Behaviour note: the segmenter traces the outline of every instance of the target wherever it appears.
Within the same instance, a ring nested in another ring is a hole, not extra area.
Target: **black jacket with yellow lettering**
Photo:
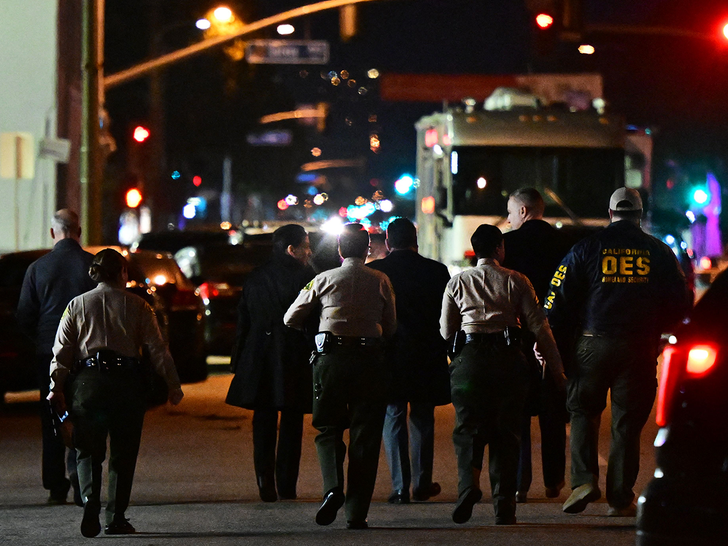
[[[654,237],[643,232],[639,226],[629,221],[615,221],[603,230],[577,243],[566,256],[552,278],[544,306],[548,319],[557,338],[585,332],[610,337],[627,337],[657,345],[660,334],[667,331],[686,314],[689,304],[685,278],[675,256],[669,247]]]

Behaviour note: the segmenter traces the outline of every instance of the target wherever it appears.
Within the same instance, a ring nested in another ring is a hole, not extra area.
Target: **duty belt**
[[[378,345],[381,341],[381,338],[346,336],[333,336],[333,343],[338,346],[347,347],[370,347]]]
[[[107,351],[103,351],[93,355],[76,361],[75,370],[76,372],[86,368],[95,368],[107,373],[109,370],[116,369],[134,367],[139,367],[140,361],[138,358],[128,357]]]
[[[520,328],[509,327],[502,331],[493,333],[472,333],[466,334],[465,344],[481,342],[480,343],[504,344],[509,346],[519,343],[521,338],[521,333]]]

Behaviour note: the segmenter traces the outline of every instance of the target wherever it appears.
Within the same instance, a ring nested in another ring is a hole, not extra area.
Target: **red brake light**
[[[665,348],[663,352],[662,372],[659,385],[658,396],[656,411],[656,422],[658,426],[662,427],[666,426],[669,421],[671,406],[674,393],[675,387],[681,375],[682,367],[679,362],[680,353],[677,347],[670,345]]]
[[[712,369],[716,361],[717,352],[713,347],[706,345],[699,345],[690,349],[688,356],[686,369],[688,374],[695,377],[703,376]]]

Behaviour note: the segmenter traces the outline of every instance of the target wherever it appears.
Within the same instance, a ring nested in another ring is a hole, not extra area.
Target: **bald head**
[[[79,242],[81,233],[79,217],[77,214],[69,209],[61,209],[55,213],[52,219],[50,232],[55,244],[63,239],[71,238]]]

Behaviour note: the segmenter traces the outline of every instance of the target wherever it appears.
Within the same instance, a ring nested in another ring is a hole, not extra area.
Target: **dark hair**
[[[511,193],[509,197],[522,204],[528,210],[539,216],[543,215],[545,208],[544,200],[539,191],[533,188],[521,188]]]
[[[369,234],[360,223],[350,223],[344,225],[341,233],[338,239],[339,249],[340,253],[343,258],[353,257],[360,258],[364,258],[368,252],[369,242]]]
[[[392,249],[403,249],[417,246],[417,233],[416,228],[412,222],[406,218],[397,218],[388,225],[387,232],[387,236],[389,247]]]
[[[276,253],[285,253],[289,246],[298,247],[303,243],[307,235],[306,231],[302,226],[295,224],[287,224],[277,229],[273,234],[272,240],[273,244],[273,251]]]
[[[108,282],[117,279],[121,272],[127,265],[126,259],[120,253],[113,249],[108,248],[98,252],[95,256],[92,264],[89,270],[90,277],[96,282]]]
[[[487,224],[481,224],[475,231],[471,237],[471,244],[475,253],[478,258],[487,258],[492,256],[503,240],[503,235],[499,228],[495,226]]]

